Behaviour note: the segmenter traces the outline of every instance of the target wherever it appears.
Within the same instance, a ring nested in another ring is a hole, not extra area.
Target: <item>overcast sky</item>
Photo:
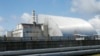
[[[100,15],[99,17],[100,11],[100,0],[0,0],[0,32],[6,31],[8,30],[12,30],[18,23],[25,22],[29,22],[31,19],[32,10],[34,9],[35,10],[37,14],[45,14],[52,15],[61,16],[70,17],[77,18],[81,18],[88,21],[89,22],[95,27],[93,28],[100,29]]]

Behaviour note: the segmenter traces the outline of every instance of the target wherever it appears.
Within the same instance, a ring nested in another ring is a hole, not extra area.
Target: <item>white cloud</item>
[[[27,13],[23,13],[21,17],[21,21],[24,23],[32,23],[33,22],[32,15],[31,15]]]
[[[100,15],[98,15],[93,18],[89,20],[89,23],[95,28],[99,35],[100,33]]]
[[[72,4],[71,11],[74,12],[89,13],[100,13],[100,0],[72,0]]]

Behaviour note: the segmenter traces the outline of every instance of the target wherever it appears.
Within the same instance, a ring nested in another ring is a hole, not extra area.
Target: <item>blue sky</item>
[[[0,29],[2,30],[6,29],[4,30],[10,30],[14,28],[15,28],[16,25],[21,22],[21,16],[23,16],[23,14],[27,15],[31,15],[31,13],[33,9],[35,10],[37,14],[45,14],[52,15],[61,16],[70,17],[81,18],[87,20],[91,19],[92,18],[97,15],[99,15],[100,9],[99,11],[100,2],[99,0],[0,0]],[[93,3],[93,5],[90,4]],[[96,9],[93,8],[95,7]],[[99,6],[97,6],[98,4]]]

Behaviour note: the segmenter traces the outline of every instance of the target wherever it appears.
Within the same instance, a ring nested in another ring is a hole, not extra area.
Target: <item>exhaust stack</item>
[[[35,12],[35,10],[33,10],[32,15],[33,20],[33,24],[36,24]]]

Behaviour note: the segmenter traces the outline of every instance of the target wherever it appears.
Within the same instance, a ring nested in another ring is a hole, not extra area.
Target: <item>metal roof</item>
[[[38,15],[38,23],[42,23],[40,24],[44,23],[42,24],[48,24],[49,28],[49,32],[50,36],[66,36],[64,37],[69,36],[73,36],[75,34],[87,35],[92,36],[93,34],[97,34],[97,33],[94,28],[93,28],[91,24],[90,24],[86,21],[80,18],[76,18],[66,17],[58,16],[44,15],[40,14],[42,15]]]

